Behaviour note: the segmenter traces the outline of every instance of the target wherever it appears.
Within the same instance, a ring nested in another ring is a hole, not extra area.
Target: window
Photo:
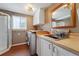
[[[26,17],[17,16],[13,16],[13,29],[26,29],[27,27],[27,22]]]

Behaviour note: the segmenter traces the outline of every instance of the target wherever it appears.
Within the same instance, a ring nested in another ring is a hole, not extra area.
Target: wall
[[[33,21],[33,17],[31,16],[26,16],[27,20],[26,18],[27,22],[27,30],[12,30],[12,43],[15,44],[27,42],[27,35],[26,34],[28,30],[34,29],[32,21]]]
[[[33,26],[33,16],[27,16],[27,30],[32,30],[36,28]]]
[[[0,9],[0,11],[8,14],[11,16],[13,15],[20,16],[25,16],[27,19],[27,25],[28,23],[27,28],[27,30],[16,30],[12,30],[12,43],[15,44],[26,42],[27,34],[26,36],[26,31],[28,30],[35,29],[33,26],[32,20],[33,22],[33,16],[31,16],[23,14],[10,11],[6,10]],[[11,18],[11,20],[12,20],[12,19]],[[12,23],[11,22],[11,24],[12,24]],[[18,33],[19,33],[19,34],[18,35]]]
[[[38,28],[46,31],[50,31],[51,29],[51,22],[50,24],[51,20],[52,12],[59,6],[63,4],[57,3],[53,3],[52,5],[45,9],[45,24],[41,26],[38,26]]]
[[[33,22],[33,16],[28,15],[19,13],[6,10],[0,9],[0,11],[8,14],[11,16],[13,15],[20,16],[25,16],[27,19],[28,26],[28,30],[33,29],[34,29],[33,24],[32,20]]]
[[[76,28],[73,28],[72,27],[71,32],[79,32],[79,7],[77,10],[77,15],[78,17],[76,23],[77,23]]]
[[[49,6],[51,7],[46,8],[45,13],[45,22],[46,24],[41,27],[43,30],[51,31],[49,30],[51,29],[50,26],[47,24],[52,21],[50,21],[51,17],[51,10],[55,8],[56,9],[55,7],[61,4],[57,3],[59,4],[54,3],[56,4]],[[76,5],[77,7],[78,12],[77,10],[78,15],[77,24],[76,28],[71,28],[70,27],[71,32],[79,32],[79,3]],[[65,29],[59,29],[61,30],[65,30]],[[69,30],[69,28],[67,29],[66,30]]]
[[[13,30],[12,33],[12,44],[14,44],[26,42],[26,31],[24,30]]]

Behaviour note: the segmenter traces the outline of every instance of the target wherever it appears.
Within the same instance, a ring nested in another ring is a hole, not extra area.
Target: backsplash
[[[51,29],[51,23],[50,23],[43,25],[39,26],[39,29],[46,31],[55,31],[56,30],[62,32],[60,31],[65,31],[69,30],[69,28],[67,29]],[[77,26],[76,28],[71,28],[70,31],[73,32],[79,32],[79,21],[78,19]]]
[[[48,23],[42,26],[43,31],[44,30],[47,31],[51,31],[51,23]]]
[[[42,30],[47,31],[51,31],[51,23],[49,23],[39,26]]]
[[[63,32],[61,31],[65,32],[63,31],[69,31],[69,29],[52,29],[51,27],[51,23],[46,23],[48,24],[41,25],[40,24],[39,29],[46,31],[52,31],[52,32],[56,31]]]
[[[60,31],[64,31],[69,30],[69,29],[51,29],[51,23],[49,23],[39,26],[39,28],[45,31],[54,31],[55,30]],[[79,9],[77,12],[78,15],[77,26],[76,28],[71,28],[70,27],[70,32],[79,32]]]
[[[69,29],[51,29],[51,23],[48,23],[42,26],[39,27],[46,31],[55,31],[53,30],[64,31],[69,30]],[[79,8],[77,11],[78,18],[77,19],[77,24],[76,28],[71,28],[70,27],[70,32],[78,32],[79,34]]]

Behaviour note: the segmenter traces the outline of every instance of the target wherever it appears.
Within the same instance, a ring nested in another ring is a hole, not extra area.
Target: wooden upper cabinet
[[[45,9],[45,23],[47,23],[51,22],[51,17],[52,11],[53,11],[57,8],[59,8],[57,7],[63,4],[57,3],[53,3],[52,5]]]
[[[76,20],[77,16],[76,11],[76,4],[74,3],[68,4],[70,3],[59,3],[51,5],[49,8],[47,8],[46,12],[45,10],[46,16],[45,14],[46,18],[45,17],[46,23],[52,22],[51,23],[52,28],[72,28],[76,27]]]

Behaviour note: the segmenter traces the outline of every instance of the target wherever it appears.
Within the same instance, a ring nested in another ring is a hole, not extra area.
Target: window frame
[[[14,15],[12,16],[12,29],[14,29],[14,30],[27,30],[27,18],[25,16],[16,16]],[[19,18],[19,27],[16,26],[16,27],[14,27],[14,17],[18,17]],[[26,24],[25,24],[25,28],[23,28],[21,27],[21,21],[22,21],[22,19],[25,20]],[[25,19],[23,19],[24,17]],[[19,17],[20,17],[20,18]]]

